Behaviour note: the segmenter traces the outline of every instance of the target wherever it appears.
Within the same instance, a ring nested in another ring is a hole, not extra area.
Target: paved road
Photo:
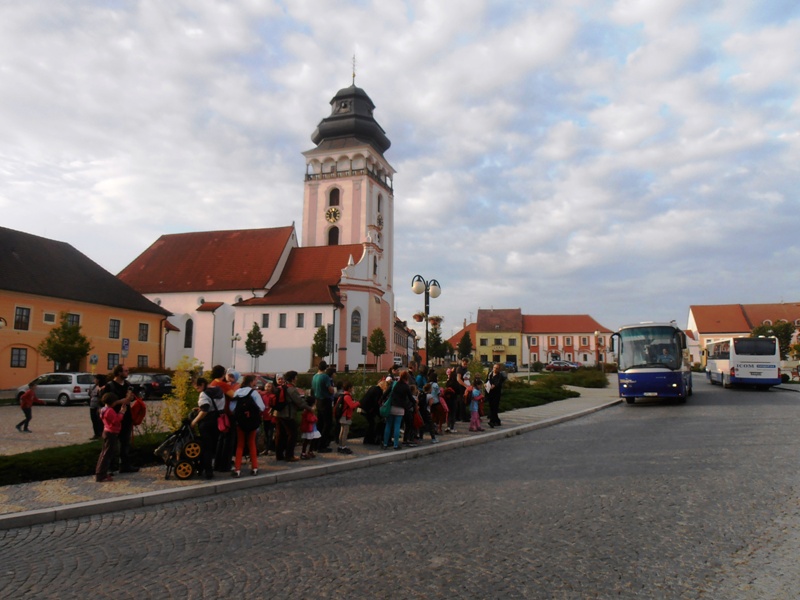
[[[321,478],[187,502],[0,532],[0,587],[6,597],[67,597],[160,598],[168,597],[397,598],[791,598],[800,585],[796,566],[798,512],[797,431],[800,420],[800,395],[778,391],[763,393],[722,390],[697,382],[695,396],[685,406],[621,405],[582,419],[486,445]]]

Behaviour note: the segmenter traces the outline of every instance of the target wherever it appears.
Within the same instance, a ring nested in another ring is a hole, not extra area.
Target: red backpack
[[[146,416],[147,410],[147,405],[140,397],[136,396],[129,409],[130,411],[132,423],[135,427],[141,425]]]

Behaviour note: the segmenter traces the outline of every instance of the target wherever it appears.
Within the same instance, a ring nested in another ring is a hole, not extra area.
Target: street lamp
[[[433,279],[426,281],[421,275],[415,275],[412,280],[411,289],[416,294],[424,294],[425,344],[426,342],[426,367],[429,363],[430,353],[428,336],[429,308],[429,301],[431,297],[436,298],[440,296],[441,292],[441,287],[437,280]]]
[[[231,339],[233,346],[233,355],[232,366],[235,370],[236,350],[236,343],[242,339],[240,335],[240,334],[237,333],[231,337]]]

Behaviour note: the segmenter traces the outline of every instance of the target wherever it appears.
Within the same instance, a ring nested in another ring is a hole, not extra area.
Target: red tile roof
[[[570,333],[592,333],[595,331],[599,331],[603,333],[612,333],[612,331],[598,323],[595,319],[588,315],[523,315],[523,333],[529,334]]]
[[[792,323],[800,318],[800,303],[793,302],[789,303],[767,304],[692,305],[690,307],[699,334],[712,334],[745,333],[767,320],[775,323],[782,319]]]
[[[474,349],[477,344],[477,323],[471,323],[463,328],[453,336],[447,340],[451,344],[454,349],[457,349],[458,345],[466,332],[469,332],[471,341]]]
[[[138,257],[119,273],[118,278],[141,293],[156,293],[262,289],[270,279],[285,248],[294,233],[294,226],[274,228],[203,232],[163,235]]]
[[[205,302],[197,308],[197,312],[213,312],[224,304],[223,302]]]
[[[521,332],[522,328],[522,316],[521,309],[478,309],[476,323],[477,327],[477,331],[496,331]]]
[[[292,250],[281,277],[264,298],[250,298],[237,305],[286,305],[309,304],[331,304],[338,301],[338,292],[336,288],[341,278],[341,271],[346,267],[351,256],[356,263],[363,256],[364,248],[362,244],[298,248]]]

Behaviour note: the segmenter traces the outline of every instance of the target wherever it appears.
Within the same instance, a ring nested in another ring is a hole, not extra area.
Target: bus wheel
[[[626,397],[625,400],[627,404],[634,404],[636,399],[635,397]]]

